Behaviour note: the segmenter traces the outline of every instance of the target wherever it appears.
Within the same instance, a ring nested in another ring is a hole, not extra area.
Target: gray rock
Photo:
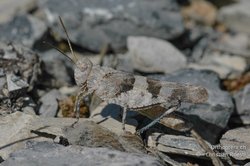
[[[142,37],[129,37],[127,43],[130,57],[135,69],[145,72],[159,72],[170,73],[174,71],[185,67],[187,60],[185,56],[177,49],[171,44],[169,42],[154,38]]]
[[[81,46],[94,51],[99,51],[105,44],[109,43],[114,50],[118,51],[126,46],[126,40],[127,36],[145,36],[145,35],[158,38],[169,39],[174,38],[183,33],[184,29],[178,5],[175,1],[169,0],[145,1],[147,0],[126,0],[128,1],[119,0],[113,1],[105,0],[101,2],[98,0],[78,0],[76,1],[48,0],[40,1],[40,8],[47,14],[47,20],[51,23],[58,22],[58,15],[62,16],[68,31],[73,42]],[[60,24],[52,26],[53,31],[62,34],[59,36],[65,36],[65,35]]]
[[[53,87],[58,88],[64,86],[72,85],[73,83],[73,77],[72,79],[73,73],[73,67],[74,65],[64,56],[59,52],[56,50],[52,50],[48,51],[40,54],[39,53],[40,57],[44,63],[43,70],[44,78],[43,82],[45,85],[45,83]]]
[[[43,117],[55,117],[57,115],[58,109],[58,100],[61,100],[67,97],[63,95],[58,91],[59,90],[54,89],[50,91],[41,97],[39,100],[42,104],[39,110],[39,114]]]
[[[250,162],[249,162],[244,165],[245,166],[250,166]]]
[[[79,122],[72,127],[72,126],[76,121],[76,119],[70,118],[55,118],[36,116],[31,114],[27,114],[20,112],[16,112],[11,114],[3,116],[0,116],[1,125],[0,130],[1,135],[0,136],[0,155],[5,159],[9,158],[9,154],[19,149],[23,148],[25,144],[28,140],[41,141],[46,141],[55,142],[66,145],[70,144],[77,145],[92,147],[106,147],[117,150],[135,153],[146,153],[143,143],[140,137],[136,135],[128,133],[124,133],[119,135],[95,123],[91,120],[87,119],[79,119]],[[3,108],[1,108],[0,111],[1,113]]]
[[[31,114],[36,115],[36,111],[34,105],[32,106],[27,106],[22,108],[22,112],[26,113],[27,114]],[[32,104],[33,104],[33,103],[32,102]],[[36,106],[36,105],[35,104],[35,106]]]
[[[239,33],[241,32],[233,33],[221,33],[209,28],[205,29],[199,29],[200,33],[202,32],[202,38],[196,45],[193,50],[192,56],[195,60],[199,60],[197,57],[201,58],[203,56],[208,56],[210,55],[205,55],[215,52],[219,53],[218,52],[231,55],[244,57],[248,58],[250,57],[249,48],[250,43],[249,42],[249,37],[250,36],[245,33]],[[197,31],[198,30],[193,30],[193,31]]]
[[[28,48],[24,47],[23,45],[17,44],[16,43],[12,44],[0,43],[0,49],[2,53],[0,55],[1,60],[0,63],[2,74],[5,75],[8,73],[11,73],[19,77],[20,79],[29,84],[28,92],[32,90],[34,85],[37,81],[37,77],[39,76],[40,72],[40,60],[36,53],[35,53]]]
[[[38,41],[44,34],[47,29],[46,25],[41,21],[34,17],[30,15],[21,15],[15,17],[10,21],[9,22],[4,24],[0,24],[0,30],[1,34],[0,39],[2,41],[8,41],[12,42],[21,43],[25,45],[25,46],[32,47],[36,41]]]
[[[160,151],[168,153],[185,155],[190,156],[201,156],[205,157],[206,153],[204,149],[198,144],[195,138],[182,136],[178,136],[165,134],[157,133],[153,133],[149,136],[148,141],[148,146],[153,148],[157,148]]]
[[[180,112],[184,113],[188,120],[193,124],[195,129],[203,138],[212,143],[215,143],[218,137],[220,132],[226,127],[229,119],[233,111],[234,106],[230,94],[220,89],[220,81],[217,74],[213,72],[209,71],[201,71],[189,69],[178,71],[171,75],[163,76],[152,76],[157,79],[169,81],[183,83],[187,83],[195,85],[200,85],[206,88],[208,92],[209,96],[207,103],[191,105],[193,104],[183,103],[180,109]]]
[[[232,119],[231,120],[235,123],[239,123],[243,124],[248,125],[250,124],[250,107],[249,103],[250,99],[250,84],[249,84],[245,86],[244,89],[236,93],[234,96],[236,107],[236,115],[233,115]]]
[[[230,28],[237,31],[241,32],[245,32],[250,33],[250,31],[248,27],[250,26],[250,13],[249,9],[250,5],[250,1],[246,0],[241,0],[234,4],[227,6],[223,7],[219,10],[219,14],[218,18]]]
[[[250,128],[238,128],[227,131],[220,140],[221,146],[224,150],[226,154],[238,160],[243,160],[250,159],[250,148],[249,150],[250,144],[250,138],[249,131],[250,133]]]
[[[157,154],[163,161],[171,166],[182,166],[186,164],[182,163],[176,161],[172,159],[164,153],[160,152],[157,152]]]
[[[17,149],[18,149],[24,145],[23,141],[19,141],[28,138],[32,139],[30,132],[31,122],[33,122],[36,118],[36,116],[32,115],[25,114],[20,112],[15,112],[17,113],[9,114],[11,115],[0,116],[1,124],[0,132],[2,133],[0,136],[0,156],[1,156],[5,159],[7,158],[10,153]]]
[[[206,54],[205,50],[206,50],[208,46],[210,41],[209,38],[205,37],[202,38],[202,35],[200,38],[201,38],[198,42],[198,43],[195,44],[192,51],[191,56],[192,61],[197,62],[201,60],[201,59],[204,55],[205,52]]]
[[[118,135],[110,130],[99,125],[92,121],[85,121],[75,125],[74,127],[68,127],[64,128],[64,134],[66,138],[67,138],[70,144],[75,145],[79,145],[89,147],[105,147],[111,149],[122,151],[131,152],[142,153],[146,153],[143,143],[140,138],[133,134],[125,133]]]
[[[73,127],[68,127],[64,129],[64,132],[69,141],[70,144],[91,147],[104,147],[121,151],[125,151],[124,149],[118,140],[116,135],[110,131],[100,126],[93,122],[82,122],[84,123],[79,123],[77,124]]]
[[[40,74],[40,60],[36,53],[27,48],[22,45],[14,43],[12,44],[8,44],[0,42],[0,48],[1,52],[0,57],[0,67],[1,73],[0,84],[0,93],[1,105],[2,107],[11,108],[11,112],[16,111],[23,111],[22,107],[30,106],[34,108],[36,105],[31,106],[32,102],[29,104],[26,99],[30,97],[26,93],[32,91],[34,86],[38,81],[38,77]]]
[[[20,112],[16,112],[11,114],[3,116],[0,116],[1,125],[0,130],[0,155],[3,159],[7,159],[10,153],[24,147],[26,141],[30,140],[41,141],[49,141],[53,142],[55,138],[60,136],[64,136],[63,131],[63,127],[72,125],[75,121],[75,119],[65,118],[47,118],[49,117],[43,118],[31,114],[27,114]],[[42,135],[33,134],[35,133],[30,131],[39,131]],[[0,112],[3,112],[1,107]]]
[[[23,80],[19,77],[18,77],[13,74],[7,74],[6,77],[8,92],[8,97],[12,98],[20,96],[26,93],[28,89],[29,85],[28,83]]]
[[[36,0],[1,0],[0,3],[0,23],[4,23],[9,21],[16,15],[22,13],[26,13],[31,10],[35,8],[36,4]]]
[[[247,60],[250,56],[249,49],[249,36],[243,33],[237,33],[233,34],[225,33],[219,33],[215,31],[210,29],[205,33],[203,38],[195,45],[192,51],[191,59],[192,59],[194,63],[189,63],[189,67],[197,69],[203,69],[210,70],[214,71],[220,75],[220,78],[233,78],[238,75],[242,73],[243,71],[247,69]]]
[[[90,148],[78,146],[70,146],[64,147],[64,146],[47,142],[41,142],[39,143],[35,142],[31,142],[27,144],[26,149],[23,149],[11,154],[11,157],[2,163],[3,166],[11,166],[43,165],[51,166],[53,165],[60,166],[64,165],[79,166],[79,165],[83,166],[87,166],[91,165],[94,166],[101,165],[105,166],[109,165],[118,166],[132,165],[145,166],[152,166],[150,165],[159,166],[161,165],[157,159],[152,157],[148,155],[132,153],[127,153],[109,149],[105,148]]]

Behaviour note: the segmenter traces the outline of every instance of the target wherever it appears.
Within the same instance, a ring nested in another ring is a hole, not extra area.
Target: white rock
[[[62,131],[64,126],[69,126],[75,122],[75,119],[65,118],[41,118],[38,116],[23,113],[19,112],[15,112],[15,113],[8,115],[4,116],[0,116],[0,156],[6,159],[10,153],[25,146],[25,142],[29,140],[42,141],[48,141],[52,142],[54,141],[50,138],[40,137],[35,134],[31,133],[31,130],[38,130],[39,132],[43,132],[55,135],[56,136],[64,136],[63,131]]]
[[[249,30],[250,22],[250,9],[249,11],[250,5],[250,1],[248,0],[240,0],[233,4],[228,6],[222,7],[219,12],[219,19],[226,24],[226,26],[238,31],[250,33],[250,28]]]
[[[185,67],[187,60],[185,56],[169,42],[159,39],[147,37],[138,37],[130,36],[132,37],[128,37],[127,42],[129,53],[133,62],[134,68],[144,72],[160,72],[169,73],[174,71]]]

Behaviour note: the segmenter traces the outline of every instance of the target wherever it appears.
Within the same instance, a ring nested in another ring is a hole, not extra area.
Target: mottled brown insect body
[[[208,94],[205,88],[198,86],[191,85],[185,84],[181,84],[174,82],[161,81],[152,79],[146,77],[133,75],[133,74],[116,70],[106,67],[102,67],[98,65],[93,65],[89,59],[85,58],[79,59],[75,57],[75,61],[72,57],[71,59],[75,65],[75,78],[77,85],[81,88],[76,100],[75,109],[78,118],[79,112],[80,102],[85,96],[93,93],[102,99],[102,100],[122,106],[124,108],[122,122],[123,120],[123,129],[125,129],[125,119],[127,110],[140,110],[145,109],[152,106],[160,106],[166,109],[166,112],[164,113],[150,124],[142,129],[141,128],[141,132],[158,122],[165,116],[176,110],[179,106],[181,102],[197,103],[201,103],[206,101],[208,97]],[[74,54],[68,37],[68,41],[72,54],[73,56]],[[60,20],[64,28],[65,28],[60,18]],[[68,35],[66,31],[67,37]]]
[[[81,91],[79,94],[78,103],[80,103],[80,100],[85,96],[92,93],[96,95],[105,101],[109,103],[113,103],[121,106],[124,108],[123,121],[123,128],[124,128],[126,112],[128,109],[136,111],[140,109],[147,108],[153,106],[162,106],[167,110],[162,117],[167,115],[176,110],[179,106],[180,102],[199,103],[205,102],[208,98],[208,94],[205,88],[198,86],[191,85],[185,84],[181,84],[173,82],[162,81],[156,80],[141,76],[136,76],[130,73],[115,70],[111,68],[106,67],[102,67],[98,65],[88,65],[92,63],[87,59],[83,59],[76,65],[75,76],[77,84],[81,87]],[[76,104],[75,112],[79,112],[79,104]],[[153,123],[153,124],[159,121],[159,119]],[[169,105],[171,106],[169,109]],[[144,128],[147,129],[148,127]]]

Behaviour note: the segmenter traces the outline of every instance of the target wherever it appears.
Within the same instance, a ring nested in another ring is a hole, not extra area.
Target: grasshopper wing
[[[182,102],[197,103],[205,102],[208,98],[208,94],[205,88],[198,86],[191,85],[187,84],[182,84],[174,82],[160,81],[141,76],[136,76],[130,73],[115,70],[108,68],[102,68],[103,70],[102,74],[98,76],[97,81],[98,79],[99,84],[95,87],[95,91],[96,95],[105,100],[118,97],[126,93],[130,95],[129,99],[133,99],[133,95],[135,96],[145,98],[145,97],[152,98],[152,100],[161,100],[160,103],[161,103],[163,98],[165,102],[170,101],[174,101],[178,100]]]
[[[206,89],[200,86],[198,86],[187,84],[182,84],[174,82],[161,81],[150,79],[148,79],[148,89],[153,95],[157,95],[167,99],[171,101],[172,100],[180,100],[181,102],[196,103],[200,103],[205,102],[208,98],[208,94]]]

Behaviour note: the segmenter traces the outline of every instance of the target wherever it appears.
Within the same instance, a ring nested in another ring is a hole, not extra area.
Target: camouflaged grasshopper
[[[106,67],[102,67],[98,65],[93,65],[91,61],[87,58],[77,58],[75,55],[71,45],[70,40],[65,27],[61,18],[59,17],[60,21],[67,36],[67,40],[73,57],[72,58],[63,53],[66,56],[75,64],[74,76],[76,83],[80,88],[80,92],[78,93],[76,101],[74,110],[76,114],[77,119],[79,119],[80,101],[86,96],[90,94],[95,94],[103,100],[109,103],[117,104],[123,107],[122,126],[123,130],[125,130],[125,122],[127,110],[138,111],[152,107],[156,106],[160,106],[166,109],[164,113],[138,132],[142,133],[144,131],[153,125],[158,122],[164,117],[178,109],[181,103],[182,102],[197,103],[201,103],[206,101],[208,97],[208,94],[205,88],[198,86],[191,85],[185,84],[181,84],[173,82],[162,81],[156,80],[141,76],[136,76],[130,73],[125,72],[116,70]]]

